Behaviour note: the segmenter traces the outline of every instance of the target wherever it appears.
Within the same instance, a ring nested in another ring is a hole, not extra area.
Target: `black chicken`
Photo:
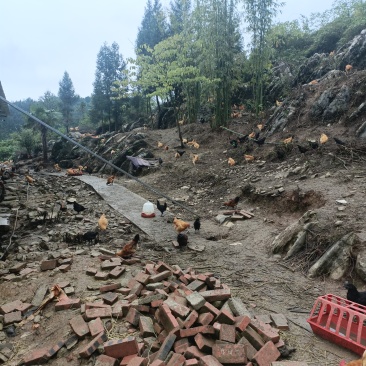
[[[164,213],[167,209],[167,204],[165,201],[164,205],[161,205],[158,199],[157,201],[157,207],[160,212],[161,212],[161,215],[162,217]]]
[[[185,234],[179,233],[177,237],[177,241],[180,247],[184,247],[187,246],[188,242],[188,236]]]
[[[195,230],[195,232],[199,231],[201,226],[200,219],[201,218],[196,218],[196,220],[195,220],[193,225]]]
[[[243,143],[247,141],[248,139],[248,134],[241,137],[239,137],[236,139],[240,142],[238,143]]]
[[[76,212],[79,213],[85,210],[86,210],[86,206],[85,208],[83,205],[76,203],[78,202],[73,202],[73,207]]]
[[[305,154],[308,150],[306,147],[299,145],[297,145],[300,152],[300,153]]]
[[[347,300],[366,306],[366,292],[359,292],[355,286],[354,285],[347,282],[344,285],[344,287],[348,290],[347,293]]]
[[[230,145],[234,147],[235,148],[237,148],[238,144],[237,140],[236,140],[229,138],[229,141]]]
[[[312,149],[317,149],[319,147],[319,143],[315,141],[309,140],[308,139],[308,143]]]
[[[259,131],[255,133],[255,137],[254,140],[258,140],[260,136],[260,132]]]
[[[201,124],[205,123],[205,120],[202,116],[199,121],[200,121]]]
[[[265,143],[266,137],[261,137],[263,138],[260,138],[253,141],[259,145],[263,145]]]
[[[93,239],[95,245],[99,239],[99,233],[97,232],[89,231],[82,235],[84,236],[82,237],[84,241],[88,242],[89,245],[92,244]]]
[[[345,146],[346,144],[346,143],[339,139],[335,137],[333,138],[337,145]]]
[[[177,152],[180,156],[180,157],[187,151],[183,150],[177,150]]]

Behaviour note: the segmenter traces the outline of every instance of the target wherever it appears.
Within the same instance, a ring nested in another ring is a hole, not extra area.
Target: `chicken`
[[[32,184],[34,183],[34,180],[31,176],[27,175],[26,174],[25,178],[27,182],[27,183]]]
[[[157,207],[160,212],[161,212],[161,216],[163,216],[164,213],[167,209],[167,204],[165,201],[163,205],[159,203],[161,202],[158,199],[157,202]]]
[[[187,138],[183,138],[182,141],[183,143],[187,144],[188,143],[188,139]]]
[[[357,360],[351,361],[347,363],[343,360],[341,361],[340,366],[366,366],[366,350],[365,350],[362,356],[362,358]]]
[[[108,224],[108,220],[105,215],[106,214],[102,214],[98,221],[98,225],[99,229],[103,231],[107,229]]]
[[[254,139],[255,137],[255,132],[254,131],[248,135],[249,138]]]
[[[237,148],[238,144],[237,140],[236,140],[229,138],[229,141],[230,145],[234,147],[235,148]]]
[[[254,159],[254,156],[245,154],[244,157],[244,159],[248,162],[254,161],[255,157]]]
[[[317,149],[319,146],[318,142],[317,142],[313,140],[308,140],[308,143],[312,149]]]
[[[235,208],[237,205],[240,199],[239,195],[238,197],[237,195],[235,198],[223,203],[224,206]]]
[[[181,120],[179,121],[178,122],[179,125],[184,125],[184,120]]]
[[[229,157],[228,162],[228,163],[230,166],[234,166],[236,162],[235,161],[233,158]]]
[[[347,282],[344,285],[344,287],[348,290],[347,293],[347,300],[366,306],[366,291],[364,292],[359,292],[355,286],[356,285],[354,285]]]
[[[322,144],[322,145],[326,143],[328,140],[328,136],[326,134],[322,133],[319,142],[320,140],[320,144]]]
[[[194,140],[193,146],[194,148],[199,149],[200,145],[195,141]]]
[[[345,66],[345,72],[348,73],[352,71],[353,67],[352,65],[348,64]]]
[[[195,232],[199,231],[201,226],[200,219],[201,218],[196,218],[193,225],[195,230]]]
[[[195,165],[198,160],[199,160],[199,156],[197,154],[193,154],[192,161],[194,165]]]
[[[85,210],[86,210],[86,206],[85,208],[83,205],[76,203],[78,202],[73,202],[73,207],[76,212],[79,213]]]
[[[180,219],[174,218],[173,221],[173,225],[175,226],[175,230],[180,233],[185,230],[189,228],[190,228],[190,224]]]
[[[91,244],[94,239],[94,244],[96,244],[98,242],[99,238],[99,233],[94,231],[89,231],[82,235],[83,242],[84,241],[88,242],[89,246]]]
[[[249,136],[247,135],[243,135],[245,136],[238,137],[238,139],[239,143],[243,143],[247,141]]]
[[[185,234],[179,233],[177,236],[177,241],[179,245],[179,247],[183,247],[187,246],[188,242],[188,236]]]
[[[264,126],[262,125],[264,124],[258,124],[257,127],[260,131],[262,131]]]
[[[283,102],[278,101],[277,99],[276,101],[276,105],[277,107],[281,107],[283,103]]]
[[[315,79],[313,80],[312,81],[307,84],[309,85],[314,85],[318,84],[318,80]]]
[[[115,150],[111,150],[110,154],[113,155],[117,152]]]
[[[107,185],[113,185],[115,179],[115,175],[113,175],[107,178],[106,186]]]
[[[334,50],[330,52],[329,55],[331,57],[333,57],[335,55],[335,51]]]
[[[165,151],[169,150],[169,146],[167,144],[165,147],[164,145],[164,149]]]
[[[293,136],[291,136],[283,140],[283,142],[285,145],[289,144],[293,142]]]
[[[177,150],[175,156],[177,158],[182,157],[185,152],[185,150]]]
[[[136,234],[132,240],[126,244],[124,246],[121,251],[117,252],[116,255],[117,256],[124,258],[129,258],[136,252],[136,248],[140,238],[139,235],[140,234]]]
[[[157,145],[159,149],[160,148],[161,148],[165,145],[159,141]]]
[[[60,166],[58,166],[60,165],[56,163],[55,165],[54,163],[54,169],[59,172],[62,170]]]
[[[254,140],[255,143],[261,146],[261,145],[265,144],[266,137],[262,137],[262,138]]]
[[[300,145],[297,145],[300,153],[303,154],[305,154],[308,150],[309,149],[305,147]]]

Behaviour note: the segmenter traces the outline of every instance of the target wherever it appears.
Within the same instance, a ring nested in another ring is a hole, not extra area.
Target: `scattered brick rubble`
[[[97,356],[95,366],[196,366],[242,365],[277,366],[306,366],[306,363],[287,361],[275,362],[280,356],[279,348],[285,345],[279,334],[279,329],[288,330],[287,321],[283,315],[275,314],[253,317],[240,299],[231,296],[231,290],[211,273],[198,274],[190,268],[184,271],[176,265],[171,266],[159,261],[158,263],[148,262],[129,280],[126,287],[122,287],[122,282],[116,281],[100,287],[100,301],[81,303],[80,299],[68,298],[55,304],[55,310],[64,310],[72,308],[76,314],[69,323],[73,333],[49,346],[35,349],[25,354],[20,365],[33,365],[46,363],[62,349],[70,350],[83,340],[77,352],[80,358]],[[109,278],[115,280],[127,270],[123,265],[135,264],[139,259],[127,260],[102,256],[101,269],[88,268],[85,274],[100,278]],[[17,323],[32,305],[17,300],[0,307],[4,324]],[[0,363],[5,362],[8,356],[5,351],[0,350]],[[114,327],[121,327],[122,331],[113,334]],[[116,339],[115,334],[126,335]],[[269,323],[274,323],[277,328],[272,327]]]

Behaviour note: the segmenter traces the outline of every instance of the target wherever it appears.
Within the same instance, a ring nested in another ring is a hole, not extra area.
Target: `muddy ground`
[[[281,332],[282,337],[290,347],[297,348],[289,359],[309,362],[309,365],[338,365],[341,358],[353,359],[357,356],[314,335],[305,321],[317,296],[330,293],[345,297],[343,281],[333,281],[325,277],[310,279],[306,276],[308,268],[331,245],[343,235],[351,231],[357,234],[359,247],[364,246],[366,238],[364,219],[366,211],[365,196],[366,183],[365,164],[366,157],[359,142],[355,143],[340,127],[332,126],[322,129],[297,128],[295,140],[305,146],[307,138],[318,139],[321,132],[328,133],[330,140],[321,148],[300,154],[295,143],[283,150],[281,140],[289,136],[289,132],[270,137],[264,146],[257,146],[251,142],[232,147],[228,141],[230,132],[213,133],[207,124],[183,126],[183,137],[196,140],[200,145],[199,149],[185,147],[186,153],[179,159],[174,158],[175,148],[179,146],[176,129],[148,131],[146,139],[155,155],[164,159],[161,167],[143,171],[139,179],[187,207],[190,211],[168,202],[169,212],[192,223],[196,216],[201,217],[202,226],[199,234],[190,229],[189,239],[193,244],[199,237],[209,240],[203,253],[175,250],[169,242],[157,243],[143,234],[138,255],[142,260],[163,260],[171,264],[177,264],[183,268],[191,267],[200,272],[212,271],[231,287],[233,294],[240,297],[255,316],[274,312],[283,313],[289,321],[290,330]],[[31,172],[38,181],[34,186],[26,186],[23,174],[15,178],[13,183],[20,201],[19,215],[14,234],[18,249],[0,266],[5,270],[20,261],[25,261],[36,270],[19,281],[1,281],[0,286],[0,304],[18,299],[29,302],[42,282],[49,285],[66,280],[75,288],[75,295],[84,301],[98,298],[100,282],[84,274],[87,267],[98,265],[98,258],[91,255],[101,247],[114,250],[140,230],[111,208],[88,186],[70,177],[52,177],[39,173]],[[42,312],[38,326],[29,323],[17,330],[15,337],[2,336],[1,343],[12,343],[14,354],[8,364],[15,365],[28,350],[55,341],[69,332],[68,319],[75,315],[73,311],[54,312],[52,304]],[[270,248],[274,237],[308,210],[315,210],[318,224],[312,233],[308,251],[287,262],[271,254]],[[24,215],[29,206],[44,207],[68,196],[75,196],[90,209],[76,216],[70,207],[60,221],[49,221],[32,225]],[[90,248],[83,246],[68,246],[64,239],[65,232],[87,231],[94,228],[101,213],[105,213],[110,220],[109,228],[102,236],[99,244]],[[232,227],[219,226],[214,217],[225,209],[221,203],[240,195],[239,207],[255,214],[251,220],[235,221]],[[74,258],[72,269],[65,273],[54,271],[39,272],[39,262],[51,254]],[[155,202],[157,195],[135,181],[119,175],[115,181],[136,193]],[[361,289],[364,285],[355,273],[353,257],[346,279],[355,282]],[[231,123],[230,129],[243,133],[251,132],[251,126],[243,122]],[[74,350],[66,355],[69,365],[86,364],[92,361],[78,360]],[[330,137],[336,136],[347,141],[347,148],[337,146]],[[56,358],[48,362],[53,365],[64,365],[65,358]],[[345,210],[339,212],[337,199],[346,199]],[[243,158],[244,153],[254,155],[254,163],[247,163]],[[158,141],[168,146],[169,150],[157,149]],[[227,161],[230,156],[237,163],[230,168]],[[192,154],[199,154],[197,164],[192,163]],[[285,191],[277,196],[272,193],[282,187]],[[3,237],[3,245],[8,243],[9,235]],[[275,153],[280,147],[284,153]],[[133,266],[128,273],[133,274]]]

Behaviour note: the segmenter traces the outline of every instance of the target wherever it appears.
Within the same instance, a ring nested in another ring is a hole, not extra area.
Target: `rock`
[[[357,274],[358,274],[363,281],[366,281],[366,252],[365,250],[361,252],[360,252],[357,256],[355,269]]]

